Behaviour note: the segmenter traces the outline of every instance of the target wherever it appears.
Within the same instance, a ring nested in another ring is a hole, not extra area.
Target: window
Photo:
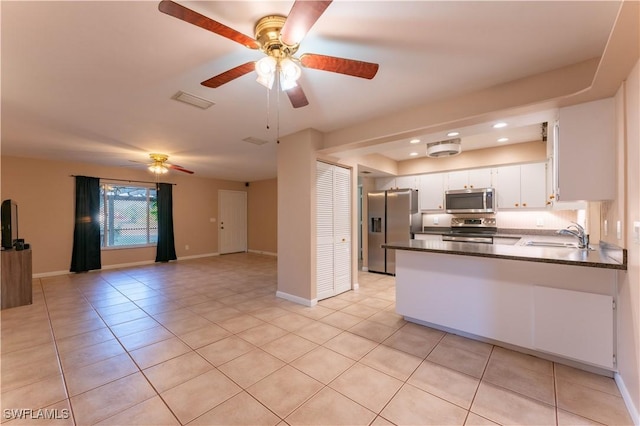
[[[100,213],[101,247],[105,248],[112,247],[125,247],[153,245],[157,243],[158,228],[157,217],[157,192],[155,188],[142,186],[125,186],[108,183],[100,183]]]

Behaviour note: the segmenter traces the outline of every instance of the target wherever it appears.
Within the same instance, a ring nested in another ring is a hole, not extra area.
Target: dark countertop
[[[588,250],[572,248],[540,247],[516,245],[486,244],[479,244],[443,241],[415,240],[395,242],[382,245],[382,247],[392,249],[450,254],[459,255],[505,259],[570,265],[577,266],[624,270],[627,270],[627,251],[618,247],[602,243],[598,246],[593,246],[594,250]]]

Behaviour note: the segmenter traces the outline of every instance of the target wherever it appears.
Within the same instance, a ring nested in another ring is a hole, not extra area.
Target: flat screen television
[[[8,249],[13,248],[15,242],[18,238],[18,206],[13,200],[7,199],[2,202],[0,209],[1,235],[1,244],[3,248]]]

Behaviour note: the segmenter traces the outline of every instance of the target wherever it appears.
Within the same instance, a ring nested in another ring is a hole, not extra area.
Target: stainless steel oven
[[[496,219],[492,217],[472,218],[461,218],[455,217],[451,219],[451,231],[441,237],[443,241],[474,243],[493,244],[493,236],[497,233]]]

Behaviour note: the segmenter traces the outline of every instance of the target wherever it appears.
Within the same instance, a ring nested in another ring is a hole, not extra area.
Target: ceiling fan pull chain
[[[280,99],[281,95],[280,84],[280,80],[279,75],[276,75],[277,87],[277,110],[276,137],[276,143],[279,144],[280,124]],[[278,74],[280,72],[279,68],[278,70]]]
[[[267,112],[266,125],[266,129],[269,130],[270,128],[270,91],[268,88],[266,92],[267,94],[266,98],[267,100]]]

